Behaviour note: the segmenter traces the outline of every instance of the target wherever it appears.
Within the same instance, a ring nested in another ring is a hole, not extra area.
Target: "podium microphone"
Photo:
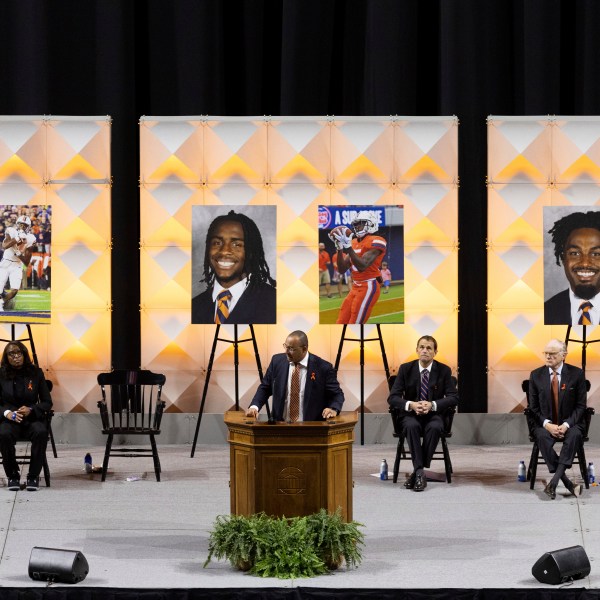
[[[268,398],[265,402],[266,411],[267,415],[267,422],[269,425],[273,425],[277,423],[272,415],[269,404],[269,400]]]

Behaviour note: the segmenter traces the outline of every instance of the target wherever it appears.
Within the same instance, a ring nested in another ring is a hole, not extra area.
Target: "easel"
[[[390,373],[381,332],[381,325],[376,323],[377,337],[364,339],[364,325],[360,323],[360,338],[349,338],[345,337],[347,325],[344,324],[342,331],[334,368],[335,368],[336,374],[341,360],[341,356],[344,340],[360,342],[360,415],[361,431],[360,444],[364,445],[364,355],[364,342],[379,340],[383,363],[386,375],[386,381],[389,380]]]
[[[566,334],[565,339],[565,345],[569,346],[568,345],[569,341],[582,344],[582,365],[581,367],[583,371],[585,377],[586,363],[586,356],[587,346],[590,344],[600,342],[600,339],[593,340],[589,341],[587,339],[587,325],[582,325],[583,330],[582,335],[582,340],[573,339],[569,337],[571,330],[572,326],[568,325]]]
[[[38,369],[39,367],[38,359],[36,351],[30,323],[24,323],[27,330],[28,337],[21,338],[20,340],[17,340],[16,335],[16,324],[11,322],[11,339],[4,339],[0,338],[0,341],[9,343],[16,341],[29,342],[30,344],[33,362]],[[54,438],[51,426],[49,424],[49,436],[54,457],[57,458],[57,452]]]
[[[254,349],[255,357],[259,376],[262,381],[263,374],[257,345],[254,332],[253,325],[249,325],[251,337],[243,340],[238,339],[238,325],[234,325],[234,339],[224,338],[219,338],[219,333],[221,325],[216,326],[210,357],[207,368],[205,381],[195,432],[191,453],[191,457],[194,457],[200,427],[206,398],[213,365],[216,347],[218,341],[232,342],[234,347],[234,370],[235,392],[235,411],[239,410],[239,351],[238,347],[240,343],[252,341]],[[269,407],[267,402],[266,407],[269,413]]]

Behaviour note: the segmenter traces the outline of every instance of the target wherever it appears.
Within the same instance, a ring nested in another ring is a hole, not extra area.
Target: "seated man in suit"
[[[549,232],[552,236],[556,264],[563,266],[569,288],[553,296],[544,303],[544,324],[596,325],[600,324],[600,211],[588,211],[587,213],[577,212],[569,214],[555,222]]]
[[[204,281],[208,286],[206,290],[192,299],[192,324],[276,324],[276,281],[271,277],[269,267],[266,262],[261,234],[255,222],[246,215],[230,211],[225,215],[221,215],[215,218],[210,225],[207,234],[204,261]]]
[[[345,398],[337,380],[332,364],[308,352],[308,340],[304,331],[294,331],[288,335],[283,346],[285,352],[273,356],[265,375],[245,415],[256,418],[258,413],[269,397],[273,395],[273,418],[277,421],[295,422],[300,421],[316,421],[338,416]]]
[[[458,394],[451,376],[451,368],[434,360],[437,350],[437,341],[432,336],[426,335],[418,340],[416,350],[419,359],[402,364],[396,377],[388,399],[389,404],[399,410],[413,462],[413,472],[404,483],[405,488],[423,492],[427,485],[424,468],[429,467],[434,453],[444,428],[442,414],[447,408],[458,405]]]
[[[573,495],[581,495],[582,485],[574,486],[565,473],[566,469],[571,467],[574,457],[581,442],[584,430],[583,420],[586,407],[586,385],[583,370],[564,362],[567,352],[566,344],[554,338],[544,348],[545,365],[531,372],[529,386],[529,406],[537,425],[535,435],[541,453],[553,477],[544,490],[545,494],[553,500],[556,496],[556,487],[560,480]],[[553,447],[557,441],[563,442],[559,457]]]

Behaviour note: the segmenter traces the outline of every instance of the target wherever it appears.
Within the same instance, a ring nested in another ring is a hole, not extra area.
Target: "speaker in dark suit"
[[[274,355],[247,411],[247,416],[256,417],[261,408],[268,402],[269,397],[273,397],[273,418],[277,421],[318,421],[337,416],[341,409],[344,401],[344,396],[331,363],[309,352],[307,335],[301,331],[293,331],[286,339],[284,346],[285,352]]]

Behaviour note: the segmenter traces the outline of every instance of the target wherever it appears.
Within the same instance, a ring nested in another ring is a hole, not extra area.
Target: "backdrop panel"
[[[544,207],[594,207],[600,205],[600,117],[515,117],[491,116],[488,120],[488,290],[488,411],[495,413],[522,411],[526,403],[520,382],[529,376],[530,371],[543,363],[541,353],[547,341],[553,336],[564,340],[567,326],[544,325]],[[599,370],[600,348],[593,344],[587,348],[587,369],[592,386],[588,400],[589,404],[596,407],[600,404],[599,382],[594,373]],[[581,365],[581,344],[571,341],[567,361]],[[600,334],[596,327],[587,327],[587,339],[596,339]],[[583,327],[574,326],[570,336],[580,341]]]
[[[333,362],[340,342],[341,326],[319,325],[317,208],[321,205],[404,205],[406,314],[405,325],[382,325],[385,348],[392,370],[413,357],[418,336],[432,333],[440,342],[439,358],[457,370],[457,186],[457,119],[450,117],[243,117],[186,117],[143,117],[140,122],[141,164],[141,289],[142,367],[167,373],[168,382],[163,395],[171,412],[197,412],[215,328],[209,325],[191,325],[191,226],[193,205],[266,205],[277,206],[277,325],[256,325],[255,330],[263,369],[292,329],[304,329],[309,335],[311,351]],[[205,411],[221,413],[234,403],[233,348],[222,341],[217,346]],[[367,410],[387,413],[387,390],[379,343],[366,343],[365,399]],[[339,378],[347,397],[346,409],[359,407],[359,343],[344,342]],[[240,344],[240,405],[247,406],[259,382],[251,344]],[[365,326],[365,337],[373,337],[375,326]],[[233,326],[224,326],[221,331],[233,338]],[[241,339],[249,332],[240,326],[238,334]],[[356,338],[360,326],[348,326]]]
[[[106,117],[35,116],[31,117],[0,117],[0,204],[14,205],[15,209],[30,206],[49,206],[52,214],[50,246],[51,250],[51,324],[31,326],[40,365],[54,383],[53,398],[56,412],[95,412],[97,398],[90,392],[96,384],[96,373],[110,369],[111,324],[110,119]],[[0,336],[6,340],[11,338],[10,324],[0,326]],[[17,337],[25,337],[25,325],[16,325]]]

